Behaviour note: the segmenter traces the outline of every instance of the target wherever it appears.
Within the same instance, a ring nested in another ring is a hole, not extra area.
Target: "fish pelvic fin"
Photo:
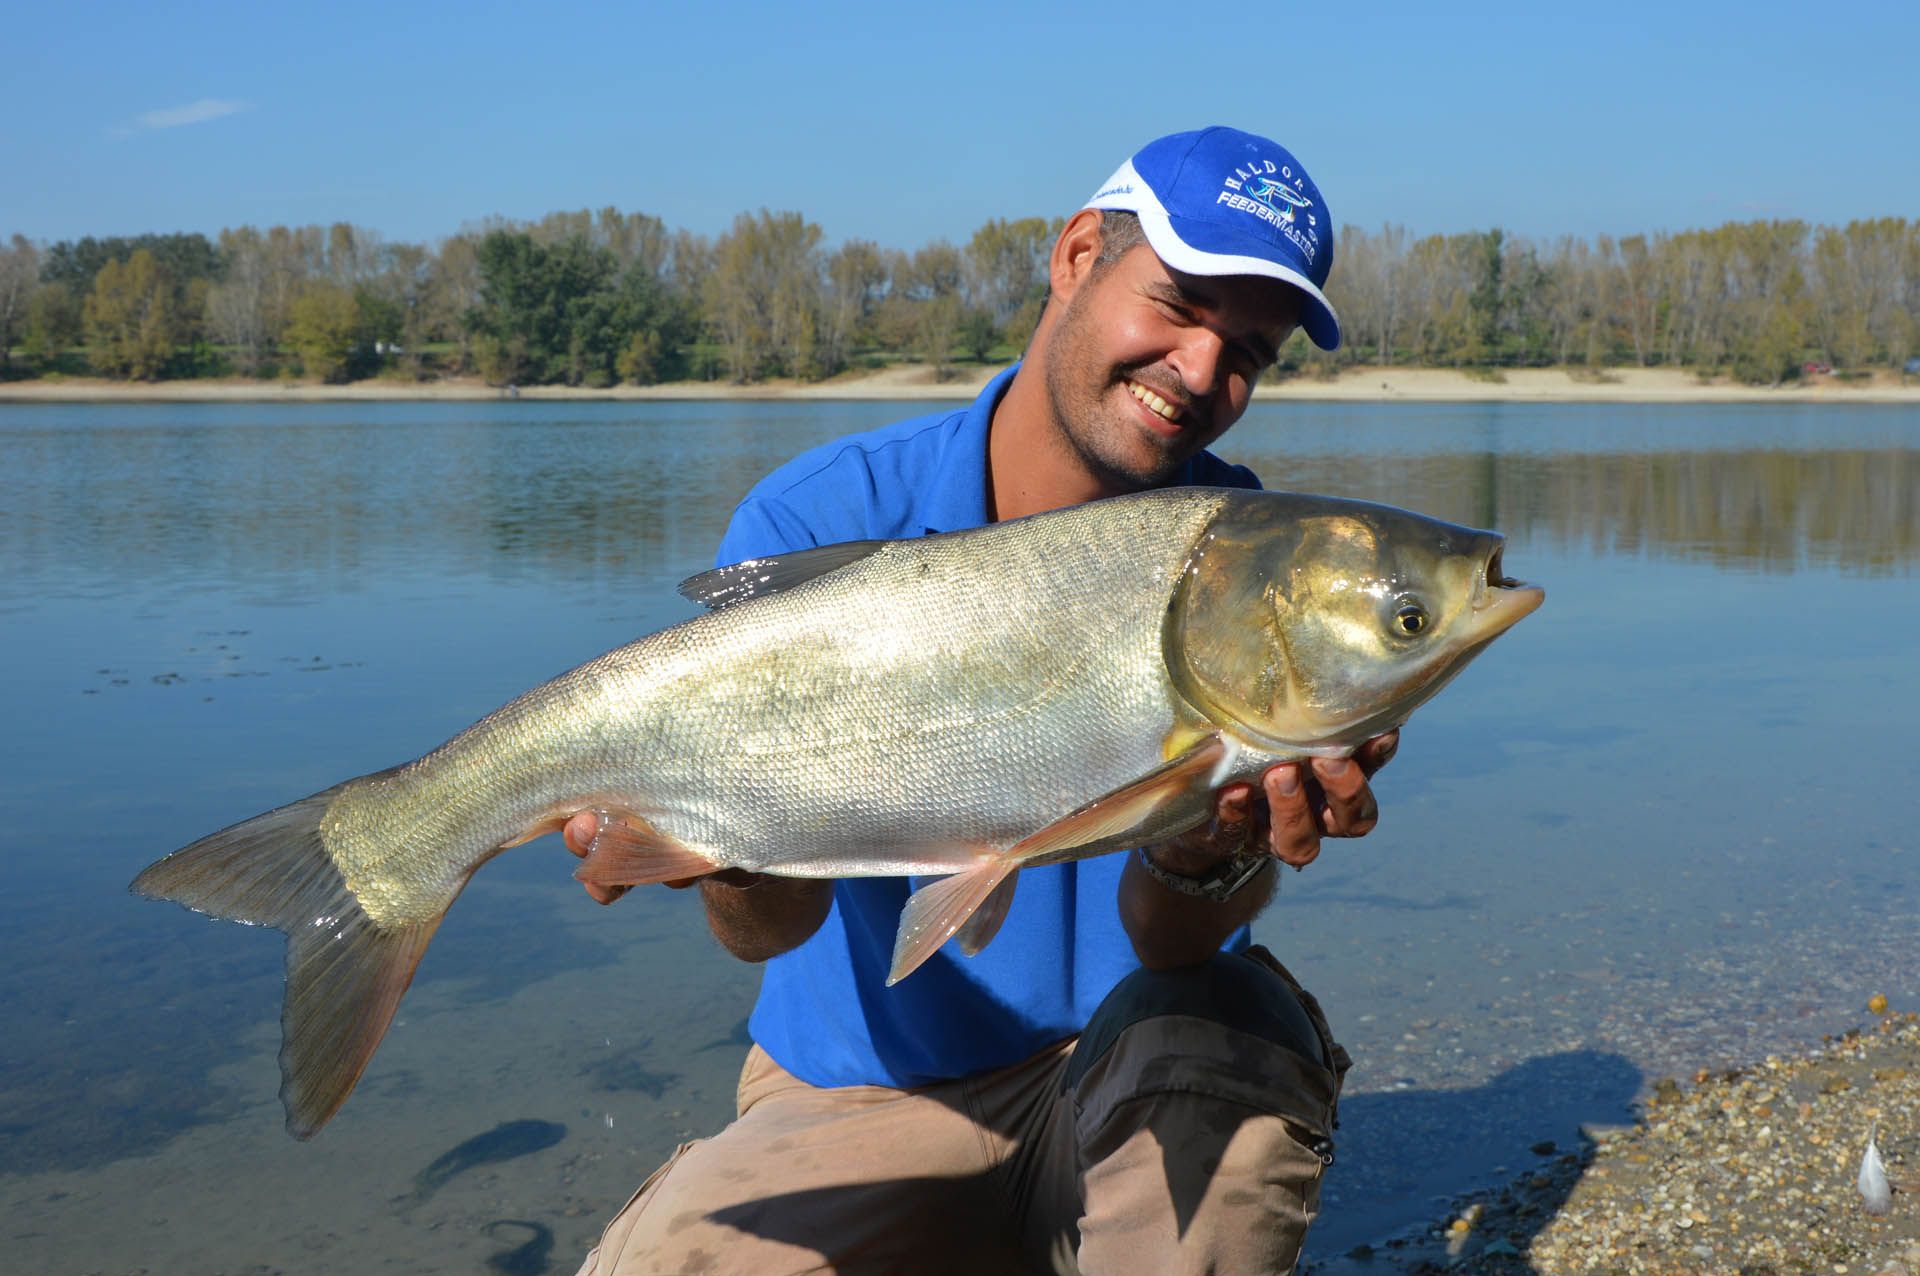
[[[999,891],[1004,882],[1007,888],[982,936],[969,932],[978,942],[971,951],[977,952],[998,928],[1012,895],[1012,876],[1018,869],[1012,858],[1003,854],[972,869],[933,881],[911,894],[903,910],[886,985],[891,987],[923,964]]]
[[[701,876],[724,867],[659,830],[634,814],[599,809],[599,829],[574,877],[584,883],[606,886],[638,886]]]
[[[150,898],[171,899],[199,912],[244,923],[273,926],[287,933],[286,984],[282,1015],[281,1090],[288,1132],[301,1140],[310,1139],[344,1104],[386,1032],[445,909],[425,921],[383,926],[367,914],[323,844],[320,823],[341,785],[214,833],[151,865],[132,881],[131,891]]]

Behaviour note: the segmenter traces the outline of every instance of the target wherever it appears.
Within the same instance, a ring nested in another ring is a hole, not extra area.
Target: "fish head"
[[[1345,750],[1402,723],[1495,638],[1541,605],[1545,591],[1507,577],[1502,564],[1504,537],[1387,506],[1349,500],[1278,493],[1244,493],[1228,499],[1193,548],[1170,604],[1163,641],[1169,675],[1185,699],[1206,718],[1273,752],[1301,748]]]

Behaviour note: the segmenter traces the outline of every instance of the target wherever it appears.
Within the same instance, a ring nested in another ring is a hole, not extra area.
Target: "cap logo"
[[[1233,175],[1225,179],[1215,202],[1254,216],[1274,226],[1301,251],[1310,266],[1318,251],[1317,215],[1304,211],[1313,208],[1313,201],[1302,193],[1304,177],[1295,174],[1289,165],[1277,165],[1271,160],[1253,162],[1235,169]],[[1304,212],[1305,229],[1298,225]]]

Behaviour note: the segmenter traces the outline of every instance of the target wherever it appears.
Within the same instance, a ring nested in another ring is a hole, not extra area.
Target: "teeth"
[[[1157,414],[1169,421],[1176,420],[1179,410],[1150,389],[1128,380],[1126,386],[1131,394]]]

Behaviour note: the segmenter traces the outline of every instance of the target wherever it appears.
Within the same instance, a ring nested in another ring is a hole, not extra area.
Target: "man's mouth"
[[[1129,378],[1124,384],[1129,393],[1150,410],[1169,422],[1177,422],[1181,415],[1181,408],[1169,402],[1155,391]]]

